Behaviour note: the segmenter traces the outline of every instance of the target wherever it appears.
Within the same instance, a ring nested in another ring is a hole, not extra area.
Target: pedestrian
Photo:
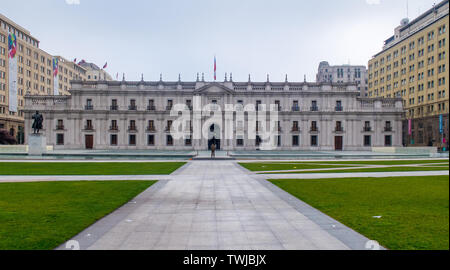
[[[215,154],[216,146],[214,142],[211,146],[211,158],[215,158]]]

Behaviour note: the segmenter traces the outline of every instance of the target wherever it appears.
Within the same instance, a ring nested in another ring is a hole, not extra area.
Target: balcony
[[[166,128],[165,126],[164,132],[171,132],[171,126],[167,126]]]
[[[340,112],[344,111],[343,110],[343,107],[341,106],[336,106],[335,109],[335,111]]]
[[[84,130],[91,131],[95,130],[94,129],[94,127],[93,126],[89,126],[87,124],[84,128]]]
[[[128,129],[129,132],[137,132],[137,130],[136,126],[129,126]]]
[[[291,132],[300,132],[300,128],[297,126],[298,127],[294,126],[293,126],[291,130]]]
[[[151,133],[156,132],[156,130],[154,126],[149,126],[146,128],[146,132],[153,132]]]
[[[393,132],[392,127],[386,126],[384,129],[385,132],[392,132],[392,130]]]
[[[166,106],[166,111],[171,111],[173,106],[169,105],[171,106]]]
[[[299,106],[292,106],[292,110],[293,112],[297,112],[300,111],[300,110]]]
[[[110,108],[111,111],[117,111],[118,109],[118,105],[111,105]]]
[[[111,131],[118,131],[118,126],[110,126],[109,129]]]
[[[319,110],[318,106],[312,106],[311,108],[310,106],[310,111],[314,112]]]
[[[151,105],[149,105],[148,107],[147,105],[147,110],[150,111],[155,111],[155,106]]]
[[[64,125],[57,125],[56,128],[56,130],[64,130]]]
[[[94,109],[93,105],[85,105],[85,110],[93,110]]]
[[[335,128],[335,132],[344,132],[344,131],[343,127],[336,126]]]
[[[318,132],[318,127],[311,127],[310,130],[310,132]]]
[[[137,111],[137,106],[135,105],[129,105],[128,108],[128,110],[133,111]]]
[[[372,130],[370,126],[365,126],[363,130],[365,132],[371,132]]]

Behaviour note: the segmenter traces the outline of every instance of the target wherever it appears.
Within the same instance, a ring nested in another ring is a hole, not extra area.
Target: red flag
[[[103,69],[107,68],[107,62],[106,62],[103,67]]]

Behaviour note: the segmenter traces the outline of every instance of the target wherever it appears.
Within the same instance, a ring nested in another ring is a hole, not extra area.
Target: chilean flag
[[[214,56],[214,79],[216,82],[216,56]]]

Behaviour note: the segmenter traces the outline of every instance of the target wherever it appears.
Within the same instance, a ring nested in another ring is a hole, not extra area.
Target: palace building
[[[32,127],[32,115],[38,110],[43,116],[44,120],[42,133],[46,136],[47,144],[57,149],[178,150],[207,150],[213,141],[220,150],[259,150],[264,139],[260,135],[266,128],[275,133],[275,150],[369,150],[373,147],[394,147],[401,146],[401,140],[403,107],[401,98],[385,98],[373,99],[360,97],[356,83],[336,83],[328,82],[318,83],[296,82],[273,82],[251,82],[233,82],[232,78],[219,82],[207,82],[197,76],[197,80],[192,82],[175,81],[171,82],[159,81],[148,82],[143,80],[139,81],[73,81],[69,96],[47,96],[29,95],[25,96],[25,126]],[[172,111],[177,105],[182,103],[191,119],[185,126],[186,137],[174,138],[170,130],[182,112]],[[226,111],[227,104],[241,105],[246,108],[250,104],[256,108],[255,114],[265,113],[268,117],[265,124],[257,120],[254,126],[250,122],[250,112],[245,112],[242,119],[237,117],[239,111]],[[275,110],[277,117],[276,121],[270,121],[268,112],[262,110],[263,105],[272,106]],[[212,118],[210,113],[202,113],[199,108],[209,105],[218,117]],[[206,126],[207,134],[198,138],[191,136]],[[255,133],[253,137],[247,135]]]

